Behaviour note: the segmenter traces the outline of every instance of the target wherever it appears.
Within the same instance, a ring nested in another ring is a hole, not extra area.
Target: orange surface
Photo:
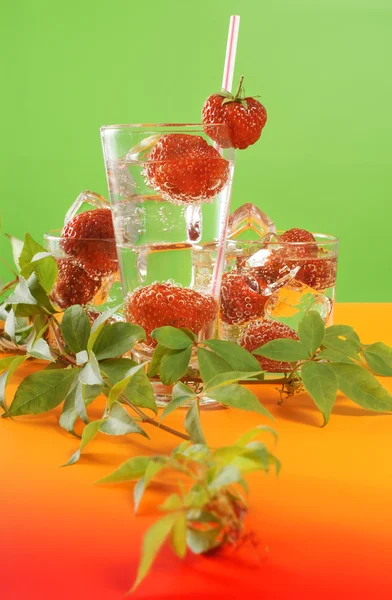
[[[279,408],[276,392],[269,387],[260,387],[260,397],[275,416],[279,439],[276,452],[284,465],[279,479],[258,473],[249,478],[251,512],[247,520],[269,550],[260,564],[245,558],[196,557],[190,554],[183,563],[165,547],[151,572],[132,597],[145,599],[252,598],[284,599],[355,598],[392,598],[392,416],[369,412],[340,397],[328,426],[320,430],[321,418],[305,394],[295,397]],[[177,444],[176,438],[150,427],[152,442],[137,436],[110,438],[101,435],[88,446],[79,463],[68,468],[59,468],[77,448],[79,442],[57,427],[58,411],[41,417],[26,417],[0,421],[0,466],[2,477],[0,535],[0,598],[7,600],[37,599],[44,600],[120,600],[134,579],[143,532],[156,517],[152,505],[161,498],[159,489],[147,494],[138,517],[132,515],[132,485],[112,486],[95,486],[94,482],[133,454],[168,451]],[[353,324],[365,342],[381,341],[392,344],[392,304],[342,304],[337,306],[335,321]],[[258,415],[234,410],[204,411],[202,418],[207,439],[213,445],[231,443],[241,433],[264,420]],[[184,411],[178,411],[168,417],[168,424],[178,428],[182,426]],[[34,368],[29,365],[20,374],[26,376]],[[392,379],[383,381],[392,391]]]

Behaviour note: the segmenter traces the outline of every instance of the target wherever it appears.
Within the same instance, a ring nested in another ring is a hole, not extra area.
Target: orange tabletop
[[[392,598],[392,416],[369,412],[340,396],[327,428],[321,429],[322,419],[306,394],[299,395],[277,407],[277,394],[271,386],[259,386],[259,396],[275,417],[279,439],[275,452],[283,463],[280,477],[253,474],[250,478],[250,511],[248,523],[256,532],[265,550],[260,561],[243,554],[227,557],[198,557],[191,554],[182,562],[165,546],[150,574],[133,595],[134,598],[190,599],[265,598],[271,599],[324,598]],[[143,532],[158,516],[153,506],[163,497],[159,487],[146,494],[138,517],[133,516],[132,485],[96,486],[95,482],[132,455],[168,451],[178,444],[176,438],[150,427],[152,442],[138,436],[109,438],[101,434],[88,447],[77,465],[58,469],[78,447],[78,441],[57,426],[59,410],[42,416],[0,421],[0,468],[2,473],[0,536],[0,598],[7,600],[37,599],[42,600],[120,600],[134,580]],[[364,342],[381,341],[392,344],[392,304],[339,304],[334,321],[354,325]],[[202,420],[207,439],[213,445],[232,443],[240,433],[263,421],[259,415],[233,410],[203,411]],[[168,425],[182,428],[184,412],[180,410],[167,417]],[[20,370],[19,377],[24,377],[36,367],[31,364]],[[383,381],[392,391],[392,379]]]

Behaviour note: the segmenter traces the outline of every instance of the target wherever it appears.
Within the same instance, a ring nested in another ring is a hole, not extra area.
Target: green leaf
[[[187,544],[186,533],[186,518],[184,514],[179,514],[177,518],[174,523],[171,533],[171,545],[176,555],[181,559],[185,558]]]
[[[175,493],[173,493],[167,497],[163,503],[159,506],[160,510],[165,511],[169,511],[171,512],[175,510],[179,510],[183,508],[183,502],[179,495]]]
[[[80,447],[71,457],[67,463],[62,466],[69,466],[75,464],[79,460],[81,453],[88,443],[95,437],[99,430],[103,420],[100,419],[87,424],[83,430],[81,440]]]
[[[164,346],[158,344],[155,348],[152,359],[149,365],[148,372],[148,377],[152,377],[156,376],[159,372],[160,367],[162,358],[166,354],[167,350]]]
[[[255,395],[249,390],[247,388],[235,383],[226,386],[217,388],[208,392],[208,397],[217,401],[227,406],[235,408],[239,408],[243,410],[256,412],[274,420],[271,413],[263,406]]]
[[[118,402],[114,402],[110,409],[108,417],[104,419],[100,427],[100,432],[110,435],[124,435],[130,433],[138,433],[148,438],[149,437],[143,429],[138,424],[134,419],[133,420],[123,406]]]
[[[313,355],[322,343],[325,333],[325,327],[324,322],[319,313],[314,310],[309,310],[299,323],[298,328],[298,333],[300,341],[310,354]]]
[[[19,282],[15,289],[13,293],[8,296],[7,301],[10,304],[18,304],[37,305],[38,303],[37,301],[31,293],[27,281],[19,274]]]
[[[179,329],[169,326],[163,326],[152,331],[151,336],[154,339],[160,344],[166,348],[175,350],[188,348],[193,345],[193,340],[184,332]]]
[[[217,475],[213,480],[208,486],[209,490],[214,492],[220,489],[220,488],[228,486],[239,481],[242,477],[239,469],[235,466],[231,465],[227,465],[220,470]]]
[[[120,483],[134,480],[143,476],[146,470],[148,465],[152,461],[152,456],[137,456],[129,459],[123,463],[116,469],[108,475],[96,482],[100,484],[113,483]]]
[[[79,413],[75,406],[76,386],[67,396],[64,403],[62,413],[59,419],[59,425],[68,432],[76,437],[80,437],[75,432],[74,427],[76,422],[79,417]]]
[[[105,374],[109,380],[111,385],[113,385],[124,379],[127,373],[132,367],[137,366],[136,362],[129,358],[122,358],[110,359],[100,362],[100,368],[101,372]]]
[[[6,387],[17,369],[28,357],[26,356],[18,356],[16,357],[12,356],[1,360],[0,362],[3,366],[7,366],[10,368],[0,375],[0,405],[6,413],[7,412],[6,395]]]
[[[25,414],[39,414],[50,410],[56,407],[65,399],[78,372],[77,368],[72,369],[52,370],[44,370],[36,372],[28,376],[22,381],[17,390],[9,410],[8,414],[12,416],[17,416]]]
[[[136,579],[131,591],[134,591],[150,570],[151,566],[161,547],[169,535],[178,516],[174,513],[165,516],[153,524],[147,531],[143,540],[141,558]]]
[[[153,389],[150,381],[146,373],[141,369],[135,373],[126,387],[124,393],[127,399],[131,401],[135,406],[151,409],[156,415],[158,411]]]
[[[253,354],[265,357],[277,361],[292,362],[296,362],[309,359],[309,354],[306,347],[301,342],[291,339],[281,339],[283,338],[270,341],[253,351]]]
[[[131,350],[136,342],[145,339],[145,333],[143,329],[137,325],[133,325],[127,322],[118,322],[110,324],[106,323],[100,331],[98,336],[93,346],[93,350],[98,360],[102,360],[112,358],[119,357]]]
[[[79,378],[76,387],[75,385],[74,394],[75,392],[74,398],[74,402],[75,408],[82,421],[87,425],[89,421],[86,409],[86,405],[83,393],[83,387],[87,387],[81,382]]]
[[[72,352],[76,354],[87,349],[87,345],[91,331],[91,327],[89,319],[81,305],[73,305],[65,310],[61,325],[61,332],[66,344]]]
[[[108,398],[108,404],[110,408],[114,401],[118,400],[119,396],[124,392],[131,380],[141,369],[144,369],[146,363],[142,363],[133,367],[126,373],[124,378],[117,383],[111,388]]]
[[[100,373],[99,364],[94,354],[91,350],[89,353],[89,360],[86,364],[82,369],[80,373],[79,378],[81,382],[87,385],[103,385],[104,382]]]
[[[325,348],[317,353],[317,358],[328,360],[330,362],[339,362],[353,364],[353,360],[345,355],[347,354],[340,351],[330,348]]]
[[[21,269],[21,275],[27,279],[32,273],[35,273],[44,290],[49,293],[53,287],[58,275],[58,267],[57,262],[51,254],[45,251],[40,251],[34,255],[30,262]]]
[[[338,382],[333,368],[327,364],[312,362],[309,361],[302,366],[301,373],[302,380],[306,390],[310,395],[321,412],[324,418],[323,427],[328,423],[332,409],[335,403],[338,390]]]
[[[202,531],[204,530],[195,530],[188,527],[187,534],[187,544],[188,546],[194,554],[201,554],[206,552],[220,545],[219,534],[218,527],[217,529]]]
[[[92,350],[94,346],[95,342],[104,326],[107,320],[111,318],[118,310],[120,306],[117,306],[104,312],[100,314],[94,322],[91,328],[91,333],[88,341],[87,348],[88,351]]]
[[[186,415],[185,422],[185,428],[192,442],[196,444],[206,444],[200,421],[200,416],[198,403],[196,399],[190,401],[190,406]]]
[[[23,247],[20,253],[19,258],[19,265],[21,269],[33,260],[33,257],[37,254],[41,252],[46,252],[45,248],[43,247],[34,240],[29,233],[26,233],[25,236]]]
[[[379,342],[366,346],[363,352],[363,355],[370,369],[378,375],[385,376],[392,376],[392,348],[381,342]]]
[[[148,486],[158,472],[159,473],[166,465],[166,460],[157,457],[152,459],[148,464],[145,471],[144,475],[137,483],[134,488],[134,512],[137,513],[140,503],[144,493]]]
[[[278,438],[277,432],[269,426],[265,425],[259,425],[245,433],[235,442],[235,446],[244,446],[260,435],[262,433],[266,432],[271,433],[276,442]]]
[[[75,356],[77,365],[80,366],[84,365],[88,362],[89,358],[88,352],[85,350],[81,350],[83,351],[77,352]]]
[[[17,325],[17,320],[13,309],[11,309],[8,313],[8,314],[5,321],[4,328],[4,332],[9,336],[11,340],[15,342],[15,338]]]
[[[212,340],[205,340],[203,343],[231,365],[232,370],[245,371],[260,371],[260,364],[254,356],[246,350],[237,344],[221,340]]]
[[[328,337],[337,337],[341,336],[353,342],[358,345],[360,344],[360,339],[358,335],[352,327],[347,325],[343,325],[337,324],[339,325],[333,325],[328,327],[325,332]]]
[[[181,382],[177,382],[173,388],[172,393],[172,398],[170,402],[166,405],[162,413],[161,418],[163,418],[169,414],[174,410],[186,402],[188,402],[197,396],[193,390]]]
[[[7,236],[11,243],[14,263],[18,270],[19,270],[20,267],[19,262],[19,258],[23,248],[24,244],[24,242],[13,236],[8,234],[4,234]]]
[[[197,341],[197,335],[188,328],[184,327],[179,328],[179,330],[187,334],[190,339],[194,342]]]
[[[353,364],[348,364],[330,363],[338,379],[339,388],[345,395],[356,403],[365,408],[376,411],[392,411],[392,397],[389,393],[378,381],[371,373],[359,365]]]
[[[40,283],[34,272],[28,279],[28,286],[31,293],[38,303],[39,307],[43,308],[48,314],[53,314],[57,312],[50,300],[47,293]],[[34,306],[30,308],[35,308]]]
[[[332,326],[328,328],[327,327],[326,331],[322,346],[325,348],[336,351],[342,354],[346,357],[358,360],[358,355],[360,351],[360,344],[355,340],[351,338],[342,339],[343,333],[338,336],[335,332],[338,330],[332,328],[338,326]],[[340,328],[343,326],[339,326]]]
[[[9,367],[14,360],[16,358],[13,356],[7,356],[7,357],[0,359],[0,371],[3,371]]]
[[[142,369],[135,373],[126,387],[123,393],[127,399],[137,406],[150,409],[156,414],[158,410],[156,403],[152,386],[147,374]],[[137,366],[137,363],[127,358],[121,358],[119,359],[113,359],[101,362],[100,365],[101,372],[105,374],[109,379],[112,386],[122,380],[131,367]]]
[[[198,347],[197,351],[197,355],[200,373],[202,379],[204,383],[208,382],[214,377],[219,374],[227,372],[232,371],[231,365],[225,360],[218,355],[211,351],[200,347]]]
[[[46,360],[50,362],[56,362],[52,355],[50,351],[49,345],[47,343],[44,339],[40,338],[35,341],[32,345],[28,343],[27,350],[29,355],[42,360]]]
[[[191,357],[192,351],[192,347],[181,350],[167,350],[161,361],[160,370],[160,380],[166,385],[171,385],[177,381],[186,374]]]
[[[245,380],[253,378],[260,374],[260,369],[254,372],[232,371],[217,375],[210,380],[203,391],[206,393],[210,391],[241,380]]]

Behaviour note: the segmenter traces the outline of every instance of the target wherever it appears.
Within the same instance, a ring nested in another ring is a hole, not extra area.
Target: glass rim
[[[230,237],[226,238],[226,242],[251,243],[259,243],[265,245],[270,245],[289,246],[294,247],[303,246],[307,247],[308,246],[317,245],[317,246],[329,244],[339,244],[339,238],[330,234],[326,234],[317,232],[310,232],[313,236],[317,237],[315,241],[299,242],[288,241],[270,240],[265,240],[262,236],[258,239],[254,240],[240,240]],[[277,230],[276,233],[277,235],[281,234],[285,232],[284,230]]]
[[[62,229],[54,229],[44,234],[44,240],[59,242],[63,241],[67,241],[67,242],[71,241],[80,242],[78,241],[87,242],[110,242],[115,243],[115,238],[83,238],[65,237],[61,235]]]
[[[146,131],[150,131],[154,129],[174,129],[176,128],[181,129],[199,131],[193,128],[199,128],[200,131],[204,131],[206,127],[223,128],[229,128],[225,123],[214,123],[210,124],[198,123],[143,123],[141,124],[119,124],[105,125],[100,127],[100,132],[103,133],[110,130],[133,129],[141,132]]]

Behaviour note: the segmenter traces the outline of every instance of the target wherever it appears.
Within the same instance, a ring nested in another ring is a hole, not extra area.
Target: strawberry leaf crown
[[[229,103],[234,102],[240,103],[246,109],[248,109],[248,104],[245,97],[245,90],[243,84],[244,76],[241,76],[240,80],[239,85],[235,94],[232,93],[225,89],[222,89],[218,95],[224,98],[222,105]],[[260,96],[252,96],[253,99]]]

